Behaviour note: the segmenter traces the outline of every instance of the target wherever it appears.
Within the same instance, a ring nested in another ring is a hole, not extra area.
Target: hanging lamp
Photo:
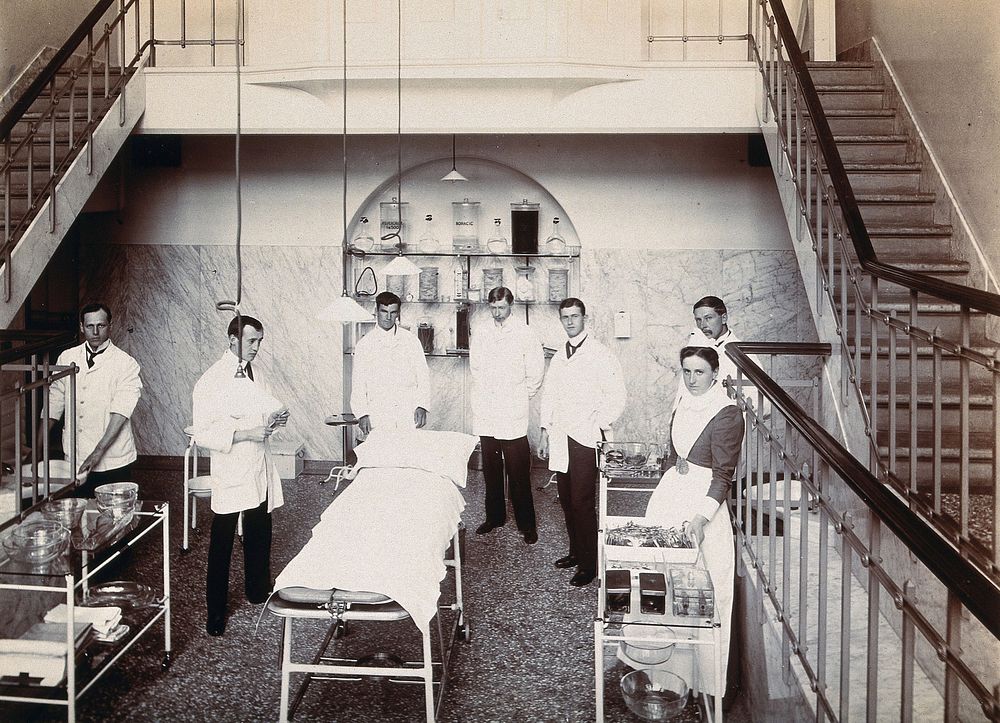
[[[342,238],[342,248],[345,252],[342,264],[342,295],[321,310],[317,316],[319,320],[345,323],[371,321],[374,317],[351,297],[348,290],[349,285],[346,252],[348,245],[347,212],[347,179],[348,169],[347,146],[347,45],[346,0],[343,0],[342,7],[343,29],[343,60],[342,153],[343,157],[342,212],[343,233]]]
[[[454,133],[451,140],[453,140],[452,147],[452,155],[453,165],[451,171],[439,180],[446,182],[464,182],[469,180],[457,171],[456,162],[456,137]]]
[[[384,272],[387,276],[418,276],[422,270],[415,264],[403,255],[403,240],[399,232],[403,229],[402,222],[401,166],[402,149],[401,130],[401,46],[402,42],[401,29],[401,0],[397,0],[397,172],[396,176],[397,184],[397,203],[398,221],[397,230],[381,237],[382,242],[395,239],[398,253],[385,267]]]

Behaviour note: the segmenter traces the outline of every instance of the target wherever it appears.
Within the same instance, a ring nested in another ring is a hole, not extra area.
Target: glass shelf
[[[548,258],[573,260],[580,258],[580,249],[576,248],[559,254],[547,254],[543,253],[529,254],[518,254],[512,253],[496,254],[487,250],[473,251],[445,251],[425,252],[404,250],[401,255],[409,257],[434,257],[457,258],[471,257],[476,258],[487,258],[544,259]],[[381,250],[363,251],[349,247],[346,253],[355,257],[362,258],[367,256],[384,257],[391,257],[400,255],[398,250]]]
[[[403,299],[403,304],[443,304],[466,305],[488,305],[486,301],[462,299],[436,300],[427,300],[415,299],[407,300]],[[516,300],[515,298],[514,305],[529,306],[545,306],[558,305],[562,301],[536,300],[532,301]],[[375,296],[369,295],[358,295],[352,297],[357,303],[374,302]],[[375,323],[374,319],[356,323]]]
[[[466,358],[470,355],[468,350],[454,350],[447,352],[436,352],[423,355],[428,358],[448,358],[461,359]],[[354,356],[354,350],[344,350],[344,356]]]

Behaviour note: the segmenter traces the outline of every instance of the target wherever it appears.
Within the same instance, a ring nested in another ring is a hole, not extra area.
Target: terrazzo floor
[[[507,526],[482,537],[471,533],[483,518],[483,484],[480,472],[471,471],[466,491],[463,585],[465,615],[471,624],[471,641],[455,643],[447,687],[438,720],[465,723],[501,721],[595,721],[593,620],[596,609],[597,584],[580,589],[567,585],[573,571],[556,570],[551,562],[566,553],[564,524],[554,485],[534,492],[540,542],[526,546],[510,517]],[[79,721],[272,721],[279,717],[281,619],[246,601],[242,594],[243,569],[239,543],[235,547],[230,588],[230,615],[225,635],[216,639],[205,634],[204,585],[210,515],[203,507],[188,555],[180,555],[182,500],[179,472],[139,471],[136,476],[143,498],[169,501],[171,518],[172,665],[162,671],[163,627],[158,623],[78,702]],[[423,687],[373,680],[357,682],[313,682],[294,716],[300,721],[423,721]],[[319,485],[324,476],[302,475],[284,485],[286,504],[274,514],[273,573],[281,570],[306,542],[319,515],[335,497],[333,484]],[[345,657],[387,650],[407,660],[419,659],[420,635],[407,621],[367,628],[355,623],[343,641]],[[639,721],[625,707],[614,681],[629,670],[609,656],[605,712],[607,721]],[[55,707],[0,703],[0,721],[42,721],[66,719]],[[158,580],[160,563],[155,540],[146,548],[138,548],[122,578]],[[295,658],[311,657],[327,626],[307,622],[296,635]],[[726,720],[738,722],[751,720],[740,695],[727,713]],[[690,704],[677,721],[700,720],[697,705]],[[442,600],[454,595],[451,582],[444,583]],[[542,485],[548,474],[538,469],[534,484]],[[445,614],[446,635],[455,616]],[[293,676],[293,691],[302,676]]]

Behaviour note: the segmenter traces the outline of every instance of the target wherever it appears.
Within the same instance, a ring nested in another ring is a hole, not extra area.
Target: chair
[[[182,554],[189,552],[188,527],[196,530],[197,499],[210,499],[212,487],[214,480],[210,475],[199,475],[198,466],[199,448],[193,436],[193,426],[187,426],[184,431],[188,439],[188,444],[184,454],[184,501]]]

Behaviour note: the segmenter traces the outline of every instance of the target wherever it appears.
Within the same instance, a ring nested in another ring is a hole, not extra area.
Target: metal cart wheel
[[[342,620],[338,620],[335,626],[332,637],[335,639],[339,639],[347,635],[348,632],[347,621]]]
[[[172,661],[172,657],[170,652],[165,652],[161,661],[161,670],[166,672],[170,668]]]
[[[460,641],[468,643],[471,639],[471,628],[470,623],[466,622],[460,627],[458,635]]]

